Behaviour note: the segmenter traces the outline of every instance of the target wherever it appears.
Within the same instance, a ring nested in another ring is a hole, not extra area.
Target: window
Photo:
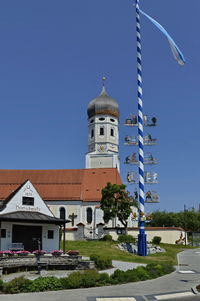
[[[110,135],[114,137],[114,130],[115,129],[111,128],[110,133]]]
[[[1,238],[6,238],[6,229],[1,229]]]
[[[66,211],[64,207],[61,207],[60,210],[60,219],[65,219],[66,217]]]
[[[103,136],[104,134],[104,128],[102,126],[100,129],[100,135]]]
[[[91,132],[91,138],[95,137],[94,136],[94,129],[92,129]]]
[[[54,237],[54,231],[52,230],[48,230],[48,239],[53,239]]]
[[[89,122],[92,123],[94,122],[94,119],[93,119]]]
[[[101,121],[104,121],[106,119],[102,117],[98,119]]]
[[[86,220],[87,218],[87,222],[89,225],[92,221],[92,208],[87,208],[87,215]]]
[[[34,197],[22,197],[22,205],[34,206]]]
[[[115,120],[111,118],[110,120],[111,122],[115,122]]]

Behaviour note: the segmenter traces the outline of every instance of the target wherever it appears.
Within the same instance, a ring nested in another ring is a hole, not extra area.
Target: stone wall
[[[9,257],[5,256],[0,258],[0,268],[2,268],[4,273],[6,273],[10,271],[16,271],[21,268],[30,269],[30,268],[35,269],[37,269],[38,265],[42,265],[46,267],[46,269],[51,269],[53,268],[65,270],[83,270],[94,269],[95,265],[93,261],[87,261],[83,260],[81,256],[74,256],[64,255],[56,257],[56,256],[43,255],[38,258],[35,258],[37,257],[30,255],[32,256],[13,256]]]

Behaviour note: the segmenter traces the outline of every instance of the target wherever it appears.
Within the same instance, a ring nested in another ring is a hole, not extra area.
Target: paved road
[[[192,249],[180,253],[178,257],[179,264],[177,271],[154,280],[150,280],[142,282],[130,283],[121,285],[101,287],[85,289],[67,290],[63,291],[25,294],[15,295],[13,299],[13,295],[0,295],[0,301],[27,301],[27,299],[30,301],[97,301],[96,298],[108,298],[113,297],[115,301],[127,301],[119,298],[129,297],[127,299],[129,301],[165,300],[172,300],[178,295],[173,295],[175,293],[185,292],[181,299],[184,300],[184,296],[189,297],[193,296],[191,293],[191,287],[193,287],[200,282],[200,249]],[[200,296],[194,296],[195,300],[200,300]],[[166,296],[167,299],[163,296],[168,294],[172,296]],[[112,301],[107,299],[106,301]]]

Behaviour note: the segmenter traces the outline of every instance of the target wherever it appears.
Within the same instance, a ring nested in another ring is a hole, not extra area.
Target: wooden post
[[[66,228],[65,227],[65,222],[64,224],[63,227],[64,225],[63,229],[64,233],[63,234],[63,253],[65,254],[66,253],[66,249],[65,242],[66,242],[65,237],[65,232]]]

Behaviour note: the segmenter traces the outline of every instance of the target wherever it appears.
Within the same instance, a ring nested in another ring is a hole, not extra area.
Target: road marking
[[[117,298],[111,298],[113,297],[109,298],[96,298],[96,301],[136,301],[136,299],[131,297],[132,298],[128,297],[120,298],[121,297]]]
[[[178,271],[179,273],[186,274],[191,274],[196,273],[194,271],[190,270],[181,270],[183,271]]]
[[[154,297],[158,300],[166,300],[174,298],[188,297],[193,296],[195,295],[191,292],[186,292],[184,293],[179,293],[169,294],[156,296]]]

